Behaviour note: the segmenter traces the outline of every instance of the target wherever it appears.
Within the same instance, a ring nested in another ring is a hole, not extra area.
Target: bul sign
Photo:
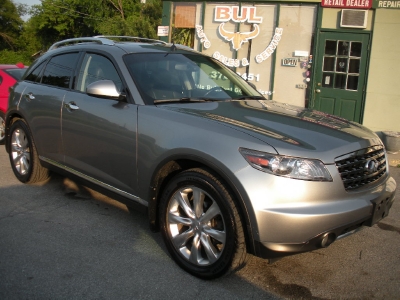
[[[253,6],[216,6],[214,13],[214,22],[220,22],[217,30],[221,38],[231,43],[233,50],[237,51],[241,48],[242,44],[247,42],[252,39],[256,38],[259,34],[261,29],[259,25],[263,22],[263,17],[257,15],[257,8]],[[275,33],[270,43],[266,46],[265,50],[255,56],[254,59],[258,64],[269,58],[276,48],[281,38],[283,30],[282,28],[276,28]],[[228,66],[233,67],[247,66],[249,63],[247,57],[240,59],[233,59],[221,54],[221,53],[217,51],[213,53],[213,57],[219,60]],[[252,25],[252,30],[245,32],[233,32],[228,30],[223,26],[230,21],[237,23],[242,23],[246,22]],[[210,40],[208,39],[203,30],[202,26],[198,25],[196,27],[196,34],[205,49],[210,48],[211,44]]]
[[[235,22],[243,22],[248,21],[248,23],[262,23],[263,17],[256,17],[256,7],[248,7],[244,6],[240,8],[237,6],[217,6],[215,10],[215,15],[214,20],[218,22],[226,22],[231,20]],[[240,14],[239,12],[240,9]]]

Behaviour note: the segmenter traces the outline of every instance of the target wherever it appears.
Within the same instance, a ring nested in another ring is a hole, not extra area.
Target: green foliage
[[[4,50],[0,51],[0,64],[15,64],[19,62],[25,63],[23,64],[25,65],[29,65],[32,63],[32,59],[30,55],[28,53],[24,52],[17,52],[10,50]]]
[[[175,44],[179,44],[187,46],[192,48],[194,47],[195,29],[193,28],[174,28],[172,34],[171,39]]]
[[[162,0],[149,0],[144,5],[138,0],[123,1],[119,0],[41,0],[41,5],[35,5],[30,8],[26,5],[15,4],[10,0],[0,0],[0,50],[13,50],[17,52],[2,52],[2,61],[13,64],[16,60],[31,63],[31,56],[39,51],[46,51],[50,45],[63,39],[99,35],[118,35],[137,36],[151,38],[157,38],[157,26],[161,24],[162,12]],[[20,17],[28,13],[32,17],[24,23]]]
[[[19,12],[23,13],[22,9],[19,11],[14,3],[10,0],[0,0],[0,50],[7,49],[14,49],[15,40],[17,39],[22,30],[22,26],[23,22],[19,14]]]
[[[33,7],[32,16],[27,25],[36,30],[35,36],[39,39],[41,44],[46,48],[56,41],[69,38],[98,35],[130,35],[148,37],[155,37],[157,25],[161,24],[161,19],[162,5],[160,0],[157,0],[148,4],[141,4],[138,0],[134,1],[106,0],[42,0],[42,4]]]
[[[139,37],[153,38],[157,38],[157,28],[158,24],[161,24],[161,10],[162,12],[161,2],[158,1],[153,3],[145,4],[140,4],[139,9],[133,10],[133,14],[125,18],[121,18],[121,16],[116,15],[99,24],[97,28],[100,33],[104,35],[138,36]]]

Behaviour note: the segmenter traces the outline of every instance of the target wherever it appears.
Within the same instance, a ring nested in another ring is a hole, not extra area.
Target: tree
[[[105,35],[111,35],[134,36],[150,38],[157,38],[157,25],[161,24],[162,10],[162,6],[161,1],[156,1],[149,3],[137,3],[129,7],[129,12],[121,13],[121,15],[115,15],[97,26],[98,31]]]
[[[16,40],[22,31],[22,27],[23,21],[18,13],[23,11],[24,6],[18,6],[21,8],[18,10],[16,5],[10,0],[0,0],[0,50],[9,49],[14,49],[14,45]]]
[[[53,43],[60,40],[69,38],[86,36],[101,35],[130,35],[156,38],[156,27],[161,23],[162,9],[161,0],[156,0],[147,4],[142,4],[138,1],[108,0],[42,0],[42,4],[33,7],[32,16],[27,24],[27,31],[35,31],[34,36],[39,40],[42,47],[47,48]]]
[[[162,0],[147,0],[149,3],[140,3],[141,0],[42,0],[40,5],[34,5],[29,9],[27,5],[16,5],[10,0],[0,0],[0,61],[4,62],[15,63],[17,59],[29,64],[32,59],[32,55],[40,51],[45,51],[54,43],[63,39],[100,35],[111,35],[134,36],[153,38],[157,38],[157,26],[161,24],[162,12]],[[25,23],[20,17],[28,13],[32,16]],[[1,53],[3,49],[13,50]]]

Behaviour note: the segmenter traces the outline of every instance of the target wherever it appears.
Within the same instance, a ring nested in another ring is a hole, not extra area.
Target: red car
[[[20,63],[15,64],[17,65],[0,65],[0,144],[4,144],[5,130],[5,123],[4,121],[5,115],[6,110],[7,112],[8,104],[9,88],[13,86],[19,79],[21,79],[27,68],[24,64]]]

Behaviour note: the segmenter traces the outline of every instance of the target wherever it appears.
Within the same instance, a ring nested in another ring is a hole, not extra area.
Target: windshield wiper
[[[234,100],[266,100],[265,97],[261,96],[240,96],[242,97],[234,98]]]
[[[175,103],[189,103],[202,102],[211,101],[211,99],[200,99],[196,98],[182,97],[184,98],[176,99],[158,99],[154,100],[154,104],[158,104]]]

